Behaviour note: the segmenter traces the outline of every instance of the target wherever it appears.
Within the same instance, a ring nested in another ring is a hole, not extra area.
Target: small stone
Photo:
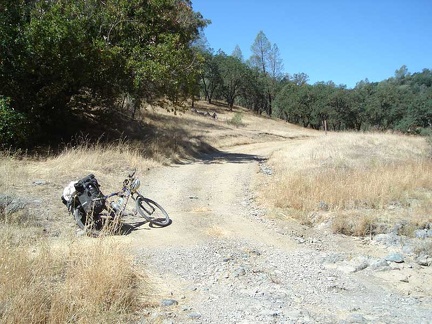
[[[386,246],[395,246],[400,245],[401,239],[398,235],[394,233],[389,233],[391,234],[378,234],[374,237],[374,241],[382,244]]]
[[[403,263],[404,261],[404,259],[402,255],[398,253],[393,253],[389,255],[385,258],[386,261],[398,263]]]
[[[172,299],[165,299],[161,301],[161,306],[167,306],[165,307],[171,306],[178,305],[178,302],[176,300]]]
[[[79,229],[79,230],[76,231],[76,235],[79,237],[84,236],[86,235],[86,231],[84,230]]]
[[[363,315],[359,314],[352,314],[348,316],[346,320],[346,323],[365,323],[367,322]]]
[[[416,261],[419,265],[424,266],[428,266],[432,265],[432,258],[426,255],[421,255],[423,256],[419,256]]]
[[[242,267],[238,268],[234,273],[234,277],[244,276],[246,273],[245,269]]]
[[[280,313],[279,311],[269,310],[263,310],[262,312],[261,310],[261,315],[267,316],[270,317],[277,317]]]
[[[296,240],[298,244],[303,244],[307,241],[301,237],[295,237],[294,239]]]
[[[419,230],[416,230],[415,233],[416,238],[423,239],[424,239],[428,236],[426,236],[427,230],[423,229]]]
[[[380,259],[376,261],[375,261],[370,264],[370,268],[374,270],[380,270],[388,267],[388,262],[384,259]]]
[[[345,273],[352,273],[356,272],[356,268],[354,266],[348,265],[342,265],[338,267],[338,271],[339,270]]]
[[[324,211],[328,211],[329,209],[329,207],[327,203],[323,201],[320,201],[319,203],[319,207],[318,205],[319,209],[320,209]]]
[[[191,319],[200,319],[202,315],[199,313],[191,313],[187,316]]]
[[[365,269],[369,266],[369,263],[367,261],[363,261],[363,262],[356,266],[355,269],[356,272],[361,271]]]
[[[47,181],[43,180],[35,180],[34,182],[33,180],[33,185],[44,185],[48,183]]]
[[[432,230],[424,229],[420,229],[422,230],[416,230],[415,232],[415,236],[420,239],[424,239],[432,237]]]

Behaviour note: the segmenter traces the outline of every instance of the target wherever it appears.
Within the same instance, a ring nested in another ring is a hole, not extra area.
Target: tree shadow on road
[[[239,153],[233,153],[216,150],[216,151],[209,153],[202,154],[198,159],[200,161],[205,164],[211,164],[227,162],[228,163],[244,163],[257,162],[262,163],[268,159],[258,155]]]

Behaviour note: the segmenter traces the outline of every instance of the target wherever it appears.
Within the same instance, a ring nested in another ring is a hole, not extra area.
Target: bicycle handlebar
[[[108,195],[105,195],[104,198],[106,199],[110,198],[114,196],[119,196],[124,195],[127,189],[127,187],[126,187],[129,183],[130,179],[133,178],[137,170],[136,167],[132,172],[132,173],[128,175],[128,179],[125,179],[125,181],[123,184],[124,186],[122,190],[117,192],[112,193]],[[126,182],[128,183],[125,184],[125,182]]]

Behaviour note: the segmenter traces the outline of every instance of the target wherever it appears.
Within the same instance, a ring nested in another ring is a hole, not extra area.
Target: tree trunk
[[[267,113],[270,118],[272,114],[272,97],[270,91],[268,91],[268,97],[269,105],[268,103]]]

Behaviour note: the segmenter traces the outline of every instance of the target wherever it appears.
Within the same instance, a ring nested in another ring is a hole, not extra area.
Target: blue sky
[[[396,69],[406,64],[410,73],[420,72],[425,68],[432,69],[432,0],[268,0],[192,0],[194,9],[213,22],[204,31],[210,46],[216,51],[220,49],[231,55],[236,45],[241,48],[244,58],[248,59],[251,55],[250,48],[261,29],[272,44],[278,44],[284,66],[284,72],[291,74],[303,72],[308,75],[310,84],[320,81],[332,81],[338,84],[344,84],[351,88],[358,82],[367,78],[372,82],[381,81],[393,76]]]

